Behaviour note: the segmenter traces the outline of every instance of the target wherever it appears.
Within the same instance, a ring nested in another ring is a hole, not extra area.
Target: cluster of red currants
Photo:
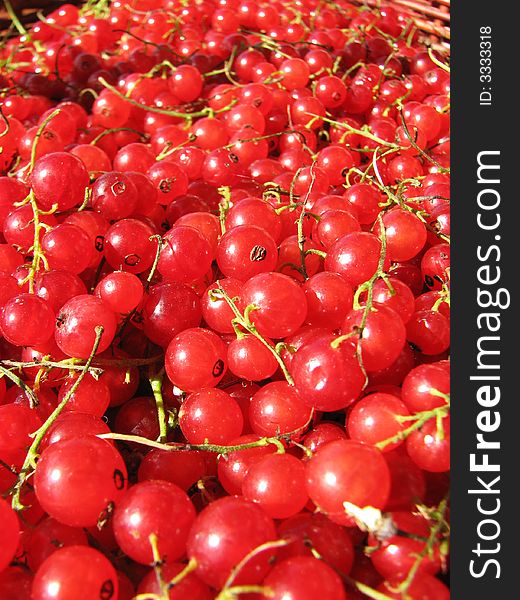
[[[0,50],[0,514],[3,530],[0,552],[0,597],[4,600],[268,600],[448,599],[450,426],[450,285],[449,56],[426,45],[412,18],[387,5],[345,1],[159,0],[88,0],[81,9],[67,3],[26,30],[12,12],[18,35],[6,35]]]

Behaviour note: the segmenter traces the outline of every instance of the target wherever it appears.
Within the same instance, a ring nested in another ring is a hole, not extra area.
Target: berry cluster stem
[[[287,382],[292,386],[294,385],[294,381],[280,355],[275,348],[265,340],[265,339],[251,322],[248,315],[256,308],[254,306],[246,307],[243,316],[241,313],[235,303],[224,290],[220,287],[220,283],[217,281],[218,288],[217,294],[222,295],[235,315],[234,323],[242,327],[252,335],[253,335],[267,347],[276,359],[284,375]]]
[[[104,329],[101,325],[95,328],[96,333],[96,337],[90,354],[82,370],[77,379],[51,414],[39,429],[33,434],[34,438],[25,459],[17,482],[15,488],[12,500],[12,505],[13,509],[18,511],[23,510],[24,507],[20,500],[21,489],[26,481],[35,469],[39,447],[44,437],[49,429],[61,413],[70,399],[77,389],[83,379],[87,374],[92,361],[98,349]]]

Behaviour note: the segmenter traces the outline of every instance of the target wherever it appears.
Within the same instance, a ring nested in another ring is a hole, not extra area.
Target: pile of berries
[[[384,3],[310,0],[89,0],[80,8],[66,3],[26,30],[12,10],[13,28],[5,33],[0,49],[0,466],[0,599],[5,600],[362,600],[446,600],[449,551],[450,88],[448,51],[433,50],[411,17]]]

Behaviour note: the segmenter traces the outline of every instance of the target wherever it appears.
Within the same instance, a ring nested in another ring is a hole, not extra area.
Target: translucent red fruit
[[[273,591],[270,597],[276,600],[284,600],[290,598],[298,598],[298,600],[314,600],[320,597],[330,600],[346,600],[347,597],[342,580],[332,567],[313,557],[299,556],[290,558],[276,564],[262,584]]]
[[[201,444],[206,440],[210,443],[217,444],[227,444],[242,433],[243,425],[243,416],[238,402],[223,390],[212,388],[207,388],[192,394],[183,402],[178,415],[180,428],[188,443]]]
[[[341,324],[344,318],[352,308],[353,294],[353,288],[344,278],[335,273],[323,271],[312,276],[304,283],[303,288],[307,302],[308,310],[306,320],[306,324],[321,327],[329,327],[336,330]]]
[[[307,479],[307,489],[311,499],[321,511],[328,515],[331,520],[343,525],[353,525],[353,520],[345,511],[344,502],[349,502],[358,507],[370,506],[383,509],[390,493],[390,473],[382,453],[375,448],[350,440],[337,440],[324,445],[318,449],[312,458],[306,463]]]
[[[55,203],[60,211],[68,210],[82,203],[85,198],[85,191],[89,184],[89,174],[82,161],[71,153],[65,152],[51,152],[40,157],[36,162],[30,177],[30,183],[40,210],[50,210]]]
[[[437,473],[449,471],[450,467],[450,415],[442,417],[437,423],[437,419],[433,418],[429,419],[421,428],[412,432],[408,437],[406,441],[406,449],[408,454],[415,464],[425,471]]]
[[[188,573],[177,583],[169,591],[169,600],[183,600],[187,599],[194,600],[211,600],[212,595],[208,586],[204,583],[193,573]],[[141,581],[138,586],[137,594],[146,596],[151,595],[160,595],[162,592],[154,570],[151,570]],[[178,575],[185,569],[186,565],[180,562],[170,562],[162,565],[162,576],[164,581],[169,581]]]
[[[431,554],[426,549],[426,541],[430,534],[430,524],[423,516],[404,511],[391,513],[392,518],[399,532],[380,543],[373,539],[369,538],[370,544],[375,550],[369,554],[375,567],[387,580],[398,581],[405,579],[412,567],[416,568],[418,576],[427,573],[434,574],[440,570],[441,560],[438,546],[434,543]],[[423,556],[415,567],[418,556]]]
[[[0,331],[6,340],[17,346],[39,346],[44,344],[51,338],[54,327],[54,315],[53,311],[47,302],[38,296],[31,294],[21,294],[14,297],[3,306],[0,313]]]
[[[92,375],[88,374],[77,384],[77,376],[67,378],[60,387],[58,401],[62,401],[66,394],[70,394],[66,405],[64,411],[70,411],[90,414],[100,417],[104,414],[110,403],[110,392],[105,382],[101,379],[96,380]],[[76,386],[74,391],[71,390]]]
[[[450,600],[450,591],[448,587],[437,578],[427,573],[416,575],[412,581],[410,586],[406,592],[410,600],[422,600],[426,599],[445,600]],[[377,590],[389,598],[397,600],[402,600],[402,593],[393,591],[398,587],[398,582],[386,581],[378,586]]]
[[[32,531],[30,537],[30,541],[27,552],[27,559],[30,567],[33,571],[37,570],[44,560],[58,549],[65,546],[78,545],[88,545],[88,539],[84,529],[71,527],[60,523],[50,516],[39,523]]]
[[[173,561],[183,556],[186,550],[187,536],[195,518],[195,509],[186,493],[173,483],[157,480],[155,481],[146,481],[133,485],[118,502],[114,514],[113,526],[116,539],[119,546],[127,556],[142,564],[151,564],[154,558],[149,536],[156,535],[159,554],[163,560]]]
[[[301,460],[287,453],[282,454],[278,453],[266,456],[249,467],[242,484],[242,493],[246,499],[258,503],[265,513],[273,518],[280,519],[292,516],[300,512],[305,506],[308,500],[305,482],[305,468]]]
[[[427,233],[424,223],[413,213],[400,209],[395,209],[386,213],[383,217],[383,223],[385,230],[387,249],[390,260],[395,262],[411,260],[420,252],[426,243]],[[380,228],[377,223],[374,232],[381,238]]]
[[[210,328],[219,333],[233,333],[234,330],[231,321],[236,316],[223,295],[217,290],[220,288],[232,299],[238,298],[243,286],[242,282],[233,278],[223,278],[208,286],[201,299],[202,311],[203,318]]]
[[[249,406],[249,419],[253,431],[259,435],[268,437],[280,434],[293,433],[295,438],[301,437],[304,429],[312,417],[312,409],[303,402],[297,390],[284,381],[276,381],[267,384],[254,394]]]
[[[166,233],[163,238],[163,244],[158,263],[158,269],[165,280],[189,283],[203,276],[211,266],[212,258],[212,250],[209,242],[201,233],[191,226],[175,226]]]
[[[3,535],[2,536],[2,544],[0,550],[0,572],[4,570],[13,558],[20,542],[20,531],[18,518],[15,512],[3,498],[0,498],[0,517],[2,524]]]
[[[366,232],[354,232],[345,235],[340,238],[330,247],[325,260],[325,270],[335,272],[341,274],[352,286],[357,286],[370,279],[377,270],[381,254],[381,242],[374,234]],[[384,264],[385,268],[390,264],[387,256]]]
[[[324,515],[319,513],[313,514],[304,512],[287,519],[279,523],[278,532],[281,538],[292,542],[278,550],[279,560],[296,556],[312,556],[312,547],[320,554],[325,562],[337,570],[340,574],[346,575],[350,572],[354,559],[354,546],[347,529],[333,522]]]
[[[111,267],[136,274],[142,273],[151,267],[156,254],[157,246],[157,241],[152,238],[154,231],[148,224],[136,219],[122,219],[112,225],[105,234],[104,245],[104,256]]]
[[[197,295],[191,288],[184,284],[176,282],[167,282],[151,286],[145,300],[142,312],[142,321],[144,334],[154,343],[166,348],[175,335],[186,329],[198,326],[201,320],[201,310],[200,301]]]
[[[215,387],[222,378],[226,370],[226,346],[219,336],[207,329],[199,328],[191,328],[183,331],[176,335],[167,348],[165,359],[166,372],[171,382],[184,391],[193,392],[198,391],[205,387]]]
[[[110,503],[117,503],[122,496],[126,487],[127,473],[123,458],[111,443],[99,438],[90,436],[61,441],[48,446],[41,455],[35,472],[34,481],[36,496],[43,509],[51,516],[60,522],[73,527],[89,527],[94,525],[105,516]]]
[[[278,367],[278,363],[274,355],[274,347],[269,339],[265,341],[273,348],[271,349],[253,335],[248,335],[234,340],[228,345],[227,356],[228,366],[231,372],[235,374],[239,378],[251,381],[259,381],[271,377],[276,371]]]
[[[58,315],[55,336],[57,345],[67,356],[81,358],[88,358],[92,351],[96,340],[96,328],[100,326],[104,328],[101,335],[97,353],[102,352],[108,348],[112,342],[116,331],[117,321],[114,313],[98,297],[87,295],[80,295],[69,300],[60,310]]]
[[[214,588],[220,589],[225,583],[233,568],[253,550],[264,543],[276,540],[276,532],[272,519],[258,506],[242,498],[232,496],[219,499],[213,502],[198,515],[191,529],[187,544],[187,552],[189,557],[197,561],[196,575],[203,581]],[[235,585],[255,584],[261,581],[269,569],[274,550],[267,550],[258,554],[245,564],[234,581]]]
[[[158,480],[169,481],[187,492],[197,481],[205,476],[207,471],[205,456],[203,452],[193,451],[174,452],[158,449],[153,449],[147,453],[141,462],[139,467],[138,476],[139,481]]]
[[[68,600],[72,598],[118,598],[118,580],[115,568],[108,559],[100,551],[85,545],[74,545],[61,548],[49,556],[41,565],[35,575],[32,587],[32,597],[41,600]]]
[[[398,436],[409,424],[404,421],[399,421],[399,417],[408,417],[409,413],[404,403],[397,397],[387,393],[373,393],[362,398],[351,410],[348,417],[347,427],[350,439],[371,445],[385,444],[378,446],[383,452],[387,452],[395,448],[403,442],[402,438],[386,444],[390,439]]]
[[[295,332],[303,323],[307,314],[307,305],[305,294],[299,284],[293,279],[286,275],[279,273],[261,273],[248,280],[243,287],[240,300],[241,307],[244,309],[249,306],[254,306],[249,315],[251,320],[261,334],[274,339],[285,337]]]
[[[347,407],[354,402],[362,390],[365,380],[354,346],[348,341],[335,343],[336,336],[323,334],[303,345],[295,354],[291,363],[291,371],[300,399],[307,406],[317,410],[332,411]]]
[[[140,279],[134,274],[122,271],[114,271],[103,278],[96,286],[94,293],[108,306],[117,314],[128,314],[139,305],[143,297],[143,285]]]
[[[277,451],[276,447],[273,443],[265,446],[258,446],[230,452],[225,455],[220,455],[217,464],[219,481],[226,491],[231,495],[242,495],[242,484],[247,473],[250,467],[264,457]],[[259,435],[253,434],[247,434],[230,441],[228,445],[242,445],[256,442],[261,439]]]
[[[267,231],[255,225],[240,225],[229,230],[223,235],[219,243],[217,254],[217,264],[225,276],[246,280],[258,274],[274,270],[278,259],[276,243]]]
[[[363,365],[367,371],[378,371],[391,365],[398,357],[402,350],[406,340],[406,329],[399,315],[389,307],[379,305],[373,310],[369,310],[362,330],[360,346]],[[352,311],[346,316],[341,330],[343,335],[356,333],[360,330],[364,319],[365,307]]]
[[[58,225],[43,235],[41,242],[42,249],[49,265],[51,269],[63,270],[75,274],[81,274],[90,264],[94,255],[94,249],[89,235],[80,227],[69,223],[63,223]]]
[[[131,215],[134,211],[137,205],[138,199],[138,193],[137,188],[133,181],[122,172],[110,172],[102,175],[93,183],[91,203],[94,210],[102,214],[106,219],[111,220],[122,219]]]

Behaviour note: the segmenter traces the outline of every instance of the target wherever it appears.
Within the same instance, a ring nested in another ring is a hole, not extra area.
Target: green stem
[[[411,433],[419,429],[428,421],[433,418],[437,419],[442,418],[448,414],[450,406],[448,404],[429,410],[420,412],[410,416],[396,416],[396,420],[401,423],[409,421],[414,421],[410,426],[391,437],[377,443],[375,446],[382,450],[390,444],[406,439]],[[442,397],[447,397],[443,393]]]
[[[16,385],[25,393],[29,400],[29,404],[32,409],[39,405],[39,402],[33,391],[27,384],[27,383],[13,373],[9,370],[4,368],[5,367],[0,366],[0,376],[4,376],[11,380]]]
[[[51,414],[43,424],[36,432],[32,443],[25,458],[15,489],[12,500],[12,508],[18,511],[25,509],[20,500],[21,489],[28,478],[35,468],[40,444],[46,434],[63,410],[71,397],[75,392],[83,379],[87,374],[91,363],[96,353],[100,343],[104,329],[101,325],[95,328],[96,336],[90,355],[77,379]]]
[[[154,106],[145,105],[131,98],[129,98],[122,93],[115,87],[110,84],[103,78],[98,78],[101,85],[119,97],[131,104],[147,111],[165,115],[172,116],[184,119],[192,119],[198,117],[204,117],[208,116],[214,112],[216,113],[230,110],[231,106],[222,108],[217,111],[213,111],[209,108],[205,108],[201,110],[190,113],[184,113],[168,109],[164,109]]]
[[[255,307],[246,307],[244,315],[241,314],[233,300],[229,296],[224,289],[220,287],[220,283],[216,281],[219,286],[217,293],[222,295],[232,310],[235,315],[235,322],[245,329],[251,334],[255,336],[264,346],[266,346],[276,359],[284,375],[287,382],[292,386],[294,385],[294,381],[281,357],[273,346],[267,342],[263,336],[258,332],[256,328],[251,322],[249,318],[249,314]]]
[[[163,443],[166,442],[167,436],[167,426],[165,409],[163,396],[162,393],[162,387],[164,375],[164,369],[154,374],[150,373],[149,380],[155,400],[159,425],[159,434],[158,441]]]
[[[228,446],[208,443],[200,444],[161,443],[139,436],[113,433],[101,434],[97,436],[105,439],[109,439],[135,443],[154,448],[169,451],[188,451],[195,450],[213,452],[224,455],[237,451],[246,450],[251,448],[262,447],[273,445],[277,447],[277,453],[285,453],[285,448],[282,442],[276,437],[265,437],[253,442],[237,445]],[[291,434],[284,434],[284,437]]]

